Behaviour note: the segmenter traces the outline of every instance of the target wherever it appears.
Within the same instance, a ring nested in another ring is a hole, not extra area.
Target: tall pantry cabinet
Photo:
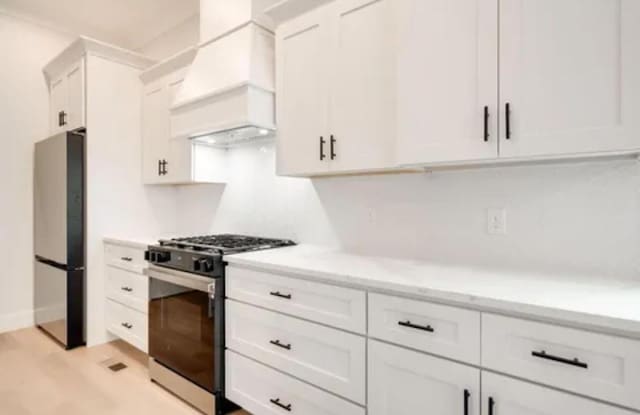
[[[168,195],[146,191],[141,180],[141,105],[142,85],[139,78],[141,72],[154,62],[138,54],[83,37],[78,39],[51,61],[43,70],[49,84],[50,98],[51,136],[67,129],[86,130],[85,157],[86,208],[85,213],[86,232],[87,314],[86,318],[87,344],[91,346],[108,340],[105,324],[105,287],[103,237],[109,234],[157,234],[163,231],[164,208]],[[148,215],[149,206],[153,206],[154,215]]]

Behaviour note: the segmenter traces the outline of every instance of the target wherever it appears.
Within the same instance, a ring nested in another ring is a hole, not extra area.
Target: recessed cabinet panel
[[[482,413],[490,415],[567,415],[571,414],[588,415],[632,415],[632,412],[590,400],[514,379],[483,371],[482,376]]]
[[[66,113],[65,128],[67,130],[73,130],[85,126],[85,75],[84,58],[68,69],[66,73],[66,77],[68,97]]]
[[[277,69],[277,104],[276,108],[278,131],[278,173],[286,175],[310,175],[328,171],[329,150],[328,113],[329,106],[328,42],[328,24],[326,7],[287,23],[280,28],[276,37]]]
[[[164,182],[166,178],[163,172],[162,160],[168,158],[169,117],[168,102],[169,104],[168,88],[161,82],[156,82],[145,87],[143,99],[142,131],[143,141],[143,162],[144,180],[145,184],[154,184]]]
[[[498,71],[497,63],[498,45],[498,0],[396,0],[398,35],[397,78],[397,162],[402,165],[421,164],[489,159],[495,159],[498,154]]]
[[[501,157],[527,157],[636,149],[640,146],[640,3],[636,0],[540,0],[534,1],[502,0],[500,10],[500,81],[501,109],[503,113]],[[504,114],[508,103],[510,115]]]
[[[441,415],[453,415],[457,414],[480,415],[480,370],[438,358],[375,341],[369,339],[368,388],[368,415],[414,415],[418,414]]]
[[[331,55],[330,59],[331,81],[329,154],[332,172],[389,168],[393,165],[396,97],[395,92],[395,57],[396,53],[395,30],[395,20],[393,16],[393,0],[344,0],[333,3]]]

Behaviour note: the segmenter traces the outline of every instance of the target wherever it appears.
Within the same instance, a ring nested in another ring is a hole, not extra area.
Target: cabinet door
[[[192,170],[192,151],[193,143],[188,139],[183,138],[175,139],[171,139],[170,134],[170,127],[167,139],[168,152],[166,156],[167,163],[166,166],[166,181],[173,183],[187,183],[191,181],[193,177]],[[186,75],[186,70],[181,70],[167,77],[167,86],[168,90],[167,99],[167,109],[171,106],[178,91],[182,85]],[[170,124],[170,113],[167,111],[167,115]]]
[[[84,58],[73,65],[65,72],[65,76],[67,85],[67,99],[65,112],[67,113],[65,130],[73,130],[85,126],[85,73]]]
[[[500,16],[500,90],[502,111],[506,111],[506,104],[510,106],[510,117],[503,117],[500,150],[502,157],[526,157],[626,150],[640,148],[640,49],[637,44],[640,37],[640,2],[632,0],[501,0]]]
[[[482,413],[489,415],[558,415],[576,414],[587,415],[632,415],[632,412],[620,409],[604,404],[525,382],[483,371],[482,376]]]
[[[169,124],[168,97],[168,90],[162,79],[152,84],[147,85],[144,89],[143,104],[142,134],[143,138],[143,176],[145,184],[158,184],[166,181],[166,175],[162,175],[162,169],[160,165],[160,161],[167,158],[168,146],[168,138],[170,133]]]
[[[368,415],[413,415],[417,414],[444,415],[480,415],[480,370],[431,356],[375,341],[369,339],[368,388]]]
[[[50,126],[51,134],[54,135],[65,130],[65,128],[62,124],[61,113],[65,109],[67,98],[67,86],[65,77],[62,77],[51,82],[50,87]]]
[[[394,165],[395,116],[396,112],[395,81],[395,20],[393,16],[393,0],[341,0],[334,3],[332,8],[330,53],[329,60],[331,101],[329,129],[330,139],[334,138],[333,148],[335,155],[330,154],[332,171],[352,171],[388,168]]]
[[[328,7],[323,7],[287,23],[279,28],[276,36],[277,100],[278,149],[277,171],[283,175],[307,175],[327,172],[329,168],[329,139],[327,126],[329,102],[327,59],[328,35]]]
[[[489,159],[498,157],[498,65],[498,0],[395,0],[398,29],[397,90],[398,127],[397,132],[397,162],[401,165],[412,165],[444,162]]]

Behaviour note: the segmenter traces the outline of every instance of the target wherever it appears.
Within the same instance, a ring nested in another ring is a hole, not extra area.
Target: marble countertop
[[[155,236],[110,236],[112,235],[103,237],[103,241],[106,243],[112,243],[112,244],[128,246],[133,248],[142,249],[146,249],[150,245],[154,245],[158,243],[159,239],[166,239],[172,237],[167,235]]]
[[[561,274],[526,273],[448,265],[417,261],[356,255],[329,248],[306,245],[283,248],[225,256],[226,260],[232,265],[245,266],[326,282],[345,285],[380,292],[386,292],[465,306],[486,311],[510,314],[632,337],[640,338],[640,280],[629,280]]]

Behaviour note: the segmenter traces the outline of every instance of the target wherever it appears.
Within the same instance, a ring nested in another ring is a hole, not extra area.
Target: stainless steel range
[[[225,399],[224,380],[224,297],[225,255],[295,245],[291,240],[260,238],[241,235],[223,234],[216,235],[160,240],[157,245],[149,246],[146,256],[150,264],[147,273],[150,278],[149,327],[149,370],[151,379],[179,396],[204,413],[214,415],[227,413],[237,408]]]

